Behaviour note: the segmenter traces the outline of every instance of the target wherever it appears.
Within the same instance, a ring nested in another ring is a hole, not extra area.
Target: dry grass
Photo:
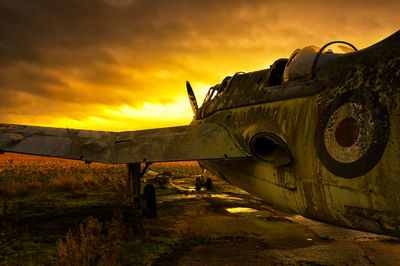
[[[86,219],[73,230],[69,229],[69,230],[64,239],[59,239],[57,242],[57,256],[53,263],[55,265],[81,266],[92,265],[118,265],[116,253],[122,248],[120,247],[121,241],[126,241],[134,239],[134,236],[132,228],[128,229],[124,222],[123,212],[119,209],[115,209],[113,214],[112,221],[104,225],[96,219],[90,216]],[[143,232],[147,231],[142,228]]]
[[[30,219],[29,206],[41,206],[43,199],[51,208],[47,206],[35,209],[46,215],[48,211],[50,219],[53,215],[53,206],[59,211],[64,211],[67,202],[69,207],[79,209],[84,201],[85,206],[93,206],[97,208],[99,204],[112,202],[113,207],[118,206],[122,208],[128,207],[127,174],[126,165],[111,165],[95,163],[87,164],[80,161],[4,153],[0,155],[0,227],[4,226],[0,235],[0,239],[4,236],[9,236],[7,241],[16,241],[20,232],[27,233],[29,229],[19,228],[15,221],[21,217]],[[49,247],[24,238],[20,240],[23,245],[26,241],[27,250],[37,253],[27,254],[21,246],[11,247],[7,254],[14,254],[26,258],[40,258],[43,254],[42,250],[52,249],[45,261],[51,259],[54,265],[116,265],[115,256],[125,265],[131,265],[141,261],[153,261],[146,254],[162,254],[164,249],[158,250],[148,225],[141,221],[133,223],[125,223],[121,211],[115,211],[112,220],[104,224],[93,218],[89,218],[70,231],[61,239],[57,243],[56,254],[53,253],[53,247]],[[150,170],[160,173],[169,172],[175,177],[185,177],[201,173],[201,169],[196,162],[185,162],[183,163],[163,163],[151,165]],[[18,259],[9,255],[10,261],[18,263]],[[66,229],[59,231],[58,237],[64,236]],[[36,252],[31,245],[40,247]],[[54,235],[50,234],[49,238],[54,242]],[[132,252],[138,251],[143,251],[133,256]],[[90,195],[81,201],[82,195]],[[41,234],[46,236],[46,231]],[[79,198],[73,197],[79,194]],[[75,215],[69,218],[74,219]],[[26,198],[18,197],[30,196]]]
[[[157,163],[157,165],[161,166],[184,167],[198,167],[199,165],[197,161],[182,161],[180,162],[169,162]]]
[[[126,165],[113,165],[96,163],[86,164],[81,161],[35,156],[5,153],[5,154],[0,155],[0,183],[7,181],[23,182],[35,180],[45,183],[54,178],[65,177],[74,177],[83,179],[85,177],[95,177],[97,181],[101,182],[105,179],[109,180],[117,179],[126,174]]]
[[[61,177],[53,179],[50,180],[50,182],[47,187],[49,191],[64,192],[71,192],[78,191],[82,190],[85,186],[85,185],[82,181],[78,181],[75,177],[67,176],[65,177]]]
[[[91,217],[88,217],[83,223],[79,224],[77,232],[73,232],[69,230],[65,237],[65,241],[61,239],[57,242],[57,258],[54,262],[54,265],[83,266],[90,265],[116,265],[115,260],[111,253],[111,247],[104,242],[103,243],[101,234],[103,225],[98,220]]]
[[[43,184],[37,181],[32,181],[23,183],[17,182],[15,182],[11,181],[13,182],[8,182],[0,185],[0,196],[12,197],[19,196],[26,196],[31,195],[43,190]]]
[[[49,184],[44,184],[38,181],[18,182],[13,181],[2,183],[0,187],[0,196],[9,197],[16,197],[27,196],[39,193],[56,192],[79,192],[84,190],[88,187],[93,187],[93,184],[98,184],[93,181],[79,181],[74,177],[58,177],[60,178],[51,179]]]
[[[82,192],[88,189],[93,189],[98,188],[100,184],[93,176],[89,176],[85,177],[81,180],[75,177],[71,176],[62,176],[50,180],[50,181],[47,185],[37,181],[19,182],[13,181],[2,183],[0,187],[0,196],[9,197],[7,198],[14,197],[29,196],[38,193],[61,192]]]
[[[117,209],[118,210],[114,210],[114,211],[111,223],[108,226],[107,240],[109,241],[120,240],[125,240],[130,237],[134,237],[133,236],[132,234],[128,234],[128,230],[124,222],[123,214],[121,210]]]
[[[85,176],[83,180],[84,184],[88,187],[95,188],[99,186],[100,184],[98,180],[92,175],[87,175],[89,176]]]
[[[89,165],[81,161],[35,156],[5,153],[0,156],[0,196],[8,198],[22,196],[28,196],[37,193],[76,192],[80,193],[90,189],[96,189],[100,188],[102,184],[107,185],[113,185],[116,180],[123,179],[126,169],[125,165],[110,165],[93,163]]]
[[[96,163],[86,164],[80,161],[28,155],[5,153],[0,156],[0,196],[8,197],[23,196],[28,196],[37,193],[62,192],[83,192],[89,189],[97,189],[103,187],[109,187],[124,199],[126,192],[126,178],[127,170],[125,165],[112,165]],[[151,165],[150,170],[160,173],[169,172],[176,177],[185,177],[200,174],[201,170],[197,162],[173,162],[171,163],[159,163]]]

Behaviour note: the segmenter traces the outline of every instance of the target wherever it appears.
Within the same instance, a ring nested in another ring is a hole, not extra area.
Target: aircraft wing
[[[246,158],[251,156],[236,143],[225,128],[217,124],[208,123],[204,124],[145,130],[121,132],[112,132],[55,128],[5,124],[0,124],[0,151],[7,152],[28,154],[106,163],[127,163],[202,160],[234,158]]]

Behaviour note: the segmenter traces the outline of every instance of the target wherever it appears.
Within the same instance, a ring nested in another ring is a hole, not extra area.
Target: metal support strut
[[[131,164],[127,164],[128,170],[128,184],[127,182],[128,190],[128,195],[129,203],[134,205],[135,207],[139,207],[140,209],[140,184],[142,176],[141,173],[141,167],[140,163],[129,163]]]
[[[145,186],[144,190],[144,194],[142,198],[141,191],[141,179],[150,165],[150,163],[146,163],[144,168],[141,170],[141,163],[131,163],[127,164],[128,172],[128,180],[127,180],[129,204],[133,204],[136,207],[141,210],[143,216],[147,217],[152,218],[157,216],[156,211],[156,205],[155,190],[153,186],[149,184]]]

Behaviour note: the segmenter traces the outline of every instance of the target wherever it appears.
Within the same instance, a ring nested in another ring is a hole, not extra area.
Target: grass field
[[[175,231],[166,231],[162,234],[152,235],[143,219],[139,217],[129,203],[125,187],[127,170],[125,165],[111,165],[94,163],[88,164],[79,161],[33,156],[10,154],[0,154],[0,265],[107,265],[146,264],[171,251],[173,247],[188,244],[185,237],[177,237]],[[149,169],[158,173],[169,172],[174,178],[187,177],[201,174],[202,170],[196,162],[152,164]]]
[[[40,191],[44,192],[55,191],[74,191],[106,184],[119,184],[125,182],[127,171],[125,165],[114,165],[95,163],[87,164],[81,161],[35,156],[22,155],[6,153],[0,156],[0,196],[5,197],[25,196],[29,194],[36,193]],[[181,162],[177,163],[159,163],[151,165],[149,170],[159,173],[168,172],[175,177],[183,177],[202,174],[202,170],[199,166],[197,162]]]

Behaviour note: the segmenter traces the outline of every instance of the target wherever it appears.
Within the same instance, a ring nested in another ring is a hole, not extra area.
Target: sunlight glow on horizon
[[[77,129],[85,129],[111,131],[123,131],[149,129],[153,128],[186,125],[190,123],[193,117],[193,114],[191,108],[187,99],[183,98],[178,98],[173,103],[163,104],[157,104],[144,102],[142,106],[134,108],[130,106],[126,105],[111,109],[109,108],[104,109],[98,116],[90,116],[82,120],[75,120],[64,118],[56,121],[50,126],[59,127],[65,127]]]
[[[113,108],[102,107],[100,112],[96,115],[87,117],[83,119],[77,120],[64,117],[56,119],[49,123],[36,125],[43,126],[77,129],[97,130],[108,131],[122,131],[139,130],[163,127],[169,127],[187,125],[193,120],[193,112],[191,108],[190,103],[186,94],[186,88],[182,88],[182,92],[183,96],[178,96],[173,99],[173,102],[164,104],[144,102],[141,105],[133,107],[127,104]],[[210,85],[199,82],[193,82],[191,85],[195,91],[198,104],[201,106],[210,86],[216,85]]]
[[[184,82],[190,81],[200,107],[209,88],[221,82],[227,76],[232,76],[238,72],[250,72],[268,68],[276,60],[289,57],[295,49],[311,45],[321,46],[333,40],[348,41],[360,49],[370,46],[399,30],[398,13],[400,2],[392,0],[383,5],[372,1],[353,2],[337,0],[324,3],[313,1],[307,3],[295,1],[288,3],[276,0],[268,1],[219,1],[203,2],[189,0],[184,6],[181,1],[110,0],[81,1],[77,0],[41,1],[37,3],[27,0],[4,2],[3,7],[7,10],[0,25],[0,30],[4,33],[0,48],[0,123],[111,131],[135,130],[186,125],[192,121],[193,117]]]

